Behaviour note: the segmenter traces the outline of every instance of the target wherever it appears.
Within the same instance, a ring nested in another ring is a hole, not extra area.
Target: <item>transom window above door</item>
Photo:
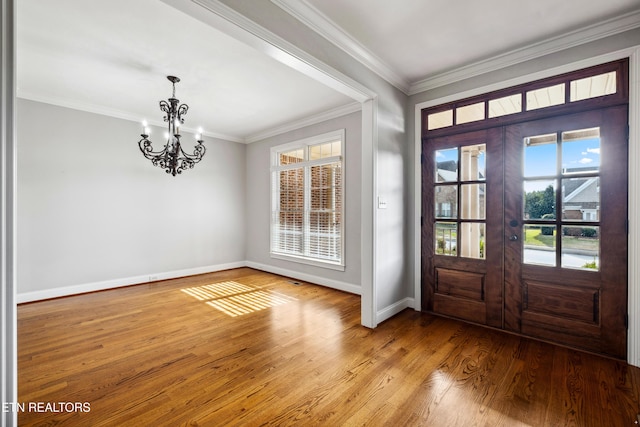
[[[602,98],[610,98],[613,103],[626,96],[625,86],[626,78],[626,59],[586,69],[581,71],[537,81],[532,83],[502,90],[424,110],[422,114],[423,126],[423,137],[427,131],[434,136],[440,132],[459,128],[471,129],[481,126],[505,124],[513,120],[523,120],[530,116],[540,117],[540,112],[548,109],[550,114],[555,114],[574,107],[576,103],[584,103],[586,108],[590,104],[600,107],[602,103]]]

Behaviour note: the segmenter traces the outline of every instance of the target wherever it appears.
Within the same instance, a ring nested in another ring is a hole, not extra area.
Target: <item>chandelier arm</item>
[[[165,100],[161,100],[159,103],[160,109],[163,112],[167,114],[164,117],[164,121],[167,122],[171,121],[172,115],[173,117],[172,108],[169,102]]]
[[[187,104],[182,104],[178,107],[177,112],[177,116],[178,120],[182,123],[184,123],[184,119],[183,116],[187,114],[189,108]]]
[[[164,155],[168,151],[166,146],[160,151],[153,151],[152,143],[146,136],[142,136],[144,137],[138,142],[139,148],[142,153],[147,159],[151,160],[156,157]]]
[[[202,141],[197,141],[199,142],[195,145],[193,154],[190,154],[184,151],[182,147],[180,147],[180,151],[182,155],[186,159],[195,163],[197,163],[201,161],[206,151],[205,147],[202,143]]]

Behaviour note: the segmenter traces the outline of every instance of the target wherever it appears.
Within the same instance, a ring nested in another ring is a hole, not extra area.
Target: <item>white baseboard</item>
[[[381,310],[379,310],[376,314],[377,325],[378,324],[394,316],[403,310],[407,308],[415,308],[415,302],[414,298],[405,298]]]
[[[361,295],[361,286],[348,283],[309,274],[272,266],[264,264],[247,261],[245,266],[280,275],[297,279],[335,289],[354,294]]]
[[[362,294],[360,286],[322,277],[248,261],[241,261],[232,263],[222,264],[144,275],[116,279],[57,288],[23,293],[18,293],[15,298],[18,304],[74,295],[151,282],[219,271],[243,267],[248,267],[301,280],[358,295]]]
[[[214,265],[180,270],[129,277],[57,288],[16,294],[16,300],[18,304],[73,295],[104,290],[150,282],[213,272],[248,266],[245,261],[231,263]]]
[[[222,264],[137,276],[71,286],[17,294],[16,299],[18,304],[91,292],[99,291],[150,282],[238,268],[247,267],[288,277],[354,294],[361,295],[361,286],[323,277],[259,263],[247,261],[240,261],[232,263]],[[407,308],[414,308],[414,298],[406,298],[376,312],[377,324],[392,317]]]

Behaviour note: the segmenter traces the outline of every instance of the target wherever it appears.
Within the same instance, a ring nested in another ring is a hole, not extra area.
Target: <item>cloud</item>
[[[585,158],[581,158],[583,159],[579,160],[579,163],[583,164],[587,164],[593,162],[593,159]]]
[[[600,148],[587,148],[586,151],[581,152],[581,155],[585,156],[589,154],[593,154],[600,155]]]

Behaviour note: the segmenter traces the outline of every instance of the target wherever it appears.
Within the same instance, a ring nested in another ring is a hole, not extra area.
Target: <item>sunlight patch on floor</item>
[[[285,304],[297,300],[295,298],[269,290],[263,290],[249,286],[233,281],[227,281],[201,286],[181,289],[181,291],[232,317],[238,316]]]

